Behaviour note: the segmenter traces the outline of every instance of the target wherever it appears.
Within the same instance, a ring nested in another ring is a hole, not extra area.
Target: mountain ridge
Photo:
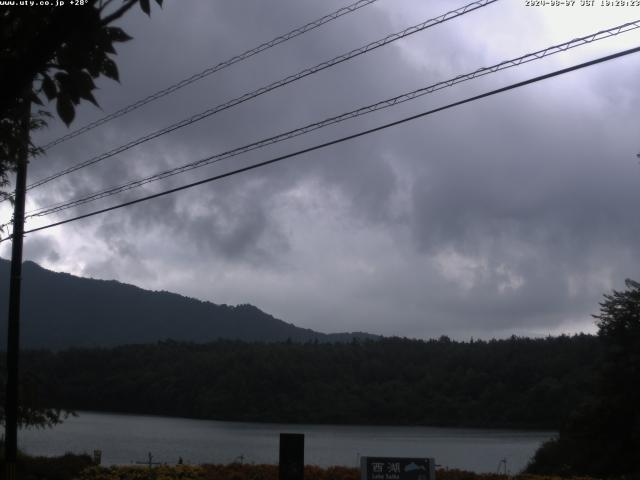
[[[53,272],[31,261],[24,261],[23,266],[21,344],[23,348],[61,349],[75,347],[111,347],[119,345],[153,343],[167,339],[200,343],[223,339],[262,342],[296,341],[343,342],[353,339],[375,339],[379,336],[362,332],[342,333],[324,333],[296,326],[275,317],[248,303],[231,306],[198,299],[167,291],[154,291],[118,281],[79,277],[63,272]],[[0,298],[8,299],[8,283],[10,262],[0,258]],[[0,350],[6,345],[6,328],[0,328]]]

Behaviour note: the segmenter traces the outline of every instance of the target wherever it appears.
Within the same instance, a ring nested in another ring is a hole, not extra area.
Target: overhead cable
[[[47,150],[59,144],[131,112],[147,104],[170,94],[182,88],[221,70],[287,41],[308,32],[342,16],[356,11],[379,0],[360,0],[295,29],[260,45],[228,59],[152,94],[99,119],[54,140],[40,148]]]
[[[286,132],[180,166],[163,171],[148,177],[136,180],[77,199],[39,208],[28,212],[27,218],[45,216],[111,196],[163,179],[224,160],[232,157],[317,130],[324,127],[397,105],[445,88],[479,77],[544,58],[589,43],[640,28],[640,20],[631,22],[552,46],[464,74],[431,85],[335,116]]]
[[[230,108],[271,91],[338,64],[369,52],[383,46],[483,7],[499,0],[479,0],[462,7],[408,28],[400,32],[392,34],[346,53],[289,76],[224,103],[204,111],[191,117],[146,135],[116,148],[70,167],[33,183],[28,186],[28,190],[40,186],[58,178],[99,162],[146,142],[209,117],[219,112]]]
[[[119,209],[188,189],[278,162],[310,152],[348,141],[418,119],[439,112],[501,93],[512,90],[544,80],[635,53],[640,52],[640,46],[552,72],[538,76],[459,101],[434,109],[411,116],[373,128],[300,150],[241,168],[168,190],[81,215],[28,230],[23,233],[27,234],[44,230]],[[8,237],[0,241],[5,241],[12,237]]]

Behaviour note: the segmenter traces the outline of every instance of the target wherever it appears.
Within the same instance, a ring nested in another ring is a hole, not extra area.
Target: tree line
[[[592,388],[595,368],[601,357],[600,344],[595,336],[578,335],[536,339],[513,337],[503,340],[457,342],[446,337],[425,341],[397,338],[336,344],[283,342],[274,344],[227,341],[200,344],[166,341],[150,345],[134,345],[111,348],[73,349],[58,352],[26,351],[22,357],[24,402],[38,401],[33,407],[151,414],[235,421],[413,425],[557,429]]]

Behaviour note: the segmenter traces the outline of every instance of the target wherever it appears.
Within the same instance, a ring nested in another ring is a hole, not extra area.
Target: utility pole
[[[31,82],[20,100],[20,123],[21,143],[18,151],[13,221],[11,266],[10,275],[7,350],[7,359],[6,364],[7,374],[5,414],[5,446],[6,480],[16,480],[17,442],[18,412],[18,399],[19,339],[22,263],[26,186],[27,168],[30,138],[31,103],[30,99],[31,87]]]

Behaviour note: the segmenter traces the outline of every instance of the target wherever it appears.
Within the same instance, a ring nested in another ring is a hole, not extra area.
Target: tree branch
[[[101,12],[111,4],[114,0],[100,0],[100,4],[99,8]]]
[[[103,26],[107,25],[121,17],[137,3],[138,3],[138,0],[127,0],[125,4],[111,14],[102,19],[100,23]]]

